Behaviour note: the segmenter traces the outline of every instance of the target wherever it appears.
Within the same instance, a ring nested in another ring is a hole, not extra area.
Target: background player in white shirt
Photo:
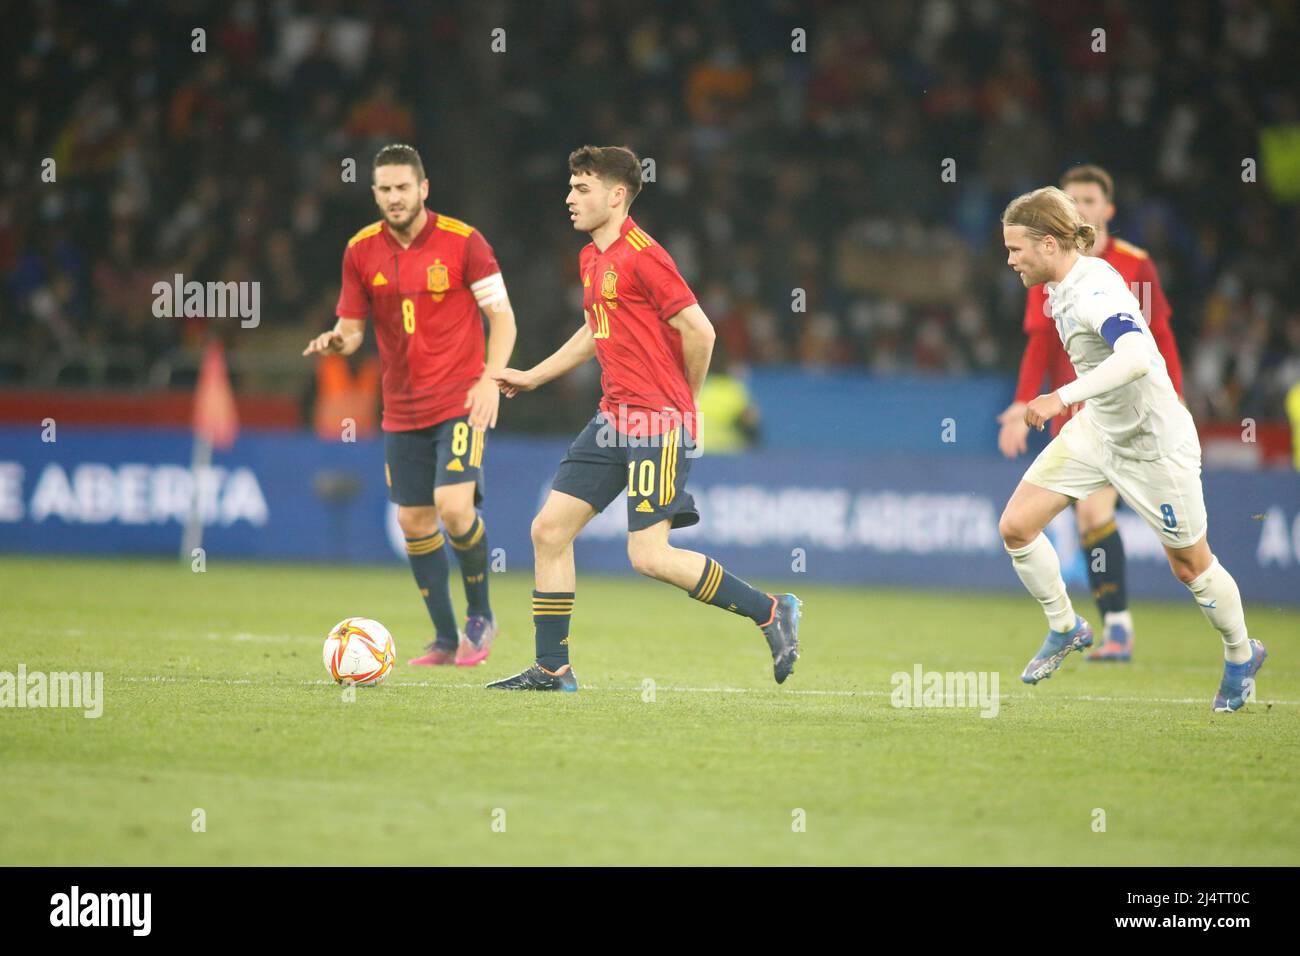
[[[1027,287],[1047,282],[1053,321],[1079,378],[1055,392],[1035,398],[1025,408],[1025,423],[1037,429],[1075,403],[1087,402],[1031,465],[1005,508],[998,527],[1017,574],[1044,609],[1051,629],[1042,647],[1025,668],[1021,679],[1032,684],[1051,675],[1071,651],[1092,645],[1092,628],[1074,611],[1061,576],[1059,559],[1042,530],[1063,509],[1108,483],[1160,536],[1174,575],[1189,588],[1208,621],[1221,633],[1225,648],[1224,675],[1213,705],[1216,711],[1238,711],[1252,694],[1255,676],[1268,654],[1262,644],[1248,637],[1238,586],[1211,552],[1206,537],[1207,523],[1200,479],[1200,446],[1190,414],[1180,403],[1138,303],[1118,273],[1105,261],[1084,255],[1093,245],[1096,230],[1082,219],[1071,197],[1052,186],[1018,196],[1001,216],[1009,263]]]

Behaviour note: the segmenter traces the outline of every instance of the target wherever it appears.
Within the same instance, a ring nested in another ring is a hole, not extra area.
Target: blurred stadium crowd
[[[581,320],[576,237],[564,212],[568,151],[584,142],[627,144],[654,161],[654,173],[632,214],[672,252],[717,327],[728,356],[748,362],[943,374],[1015,370],[1022,351],[1023,288],[1005,265],[997,218],[1007,200],[1082,161],[1103,164],[1117,179],[1116,234],[1152,252],[1171,303],[1193,411],[1206,418],[1283,418],[1283,394],[1300,379],[1300,101],[1294,75],[1300,32],[1295,5],[1254,0],[1191,0],[1174,4],[905,0],[875,3],[582,0],[573,3],[125,2],[25,2],[8,19],[5,133],[0,144],[0,385],[164,387],[192,382],[200,336],[215,322],[154,318],[152,285],[179,273],[192,280],[260,280],[262,323],[256,331],[223,325],[238,388],[303,390],[313,374],[298,354],[309,335],[331,324],[345,240],[377,215],[367,190],[370,156],[386,141],[409,141],[422,151],[431,179],[430,206],[479,226],[496,249],[520,320],[516,364],[537,360]],[[1258,182],[1241,181],[1245,158],[1258,161]],[[56,182],[40,181],[43,159],[55,159]],[[806,30],[806,53],[791,52],[794,30]],[[342,179],[343,159],[356,159],[356,183]],[[807,311],[792,310],[794,289],[805,290]],[[955,160],[955,182],[943,181],[944,160]],[[203,28],[205,52],[193,52],[194,29]],[[1093,52],[1100,26],[1107,52]]]

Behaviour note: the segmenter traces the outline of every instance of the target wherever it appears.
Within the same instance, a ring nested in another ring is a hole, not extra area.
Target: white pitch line
[[[1204,704],[1204,698],[1179,698],[1102,696],[1096,695],[1061,695],[1048,698],[1044,694],[1044,699],[1090,702],[1129,703]],[[254,681],[247,679],[224,679],[201,677],[183,677],[160,675],[148,677],[128,676],[119,679],[129,683],[177,682],[234,685],[252,685]],[[790,688],[780,692],[784,694],[812,696],[853,697],[893,697],[893,691],[867,690],[856,691]],[[762,693],[771,688],[701,687],[655,686],[656,692],[740,694],[749,693]],[[483,683],[452,683],[426,680],[422,681],[402,681],[386,685],[392,687],[434,687],[448,689],[482,689]],[[580,690],[639,693],[645,689],[640,686],[629,686],[582,684]],[[1037,695],[1029,693],[999,694],[999,700],[1038,700]],[[1261,699],[1252,703],[1268,705],[1300,706],[1300,701],[1293,700]],[[319,679],[295,682],[300,686],[336,686],[333,680]],[[275,682],[267,681],[268,686]]]
[[[227,679],[200,677],[183,677],[171,675],[157,675],[148,677],[132,676],[126,676],[115,679],[130,683],[201,683],[231,685],[250,685],[255,682],[250,679]],[[265,682],[269,684],[273,682]]]

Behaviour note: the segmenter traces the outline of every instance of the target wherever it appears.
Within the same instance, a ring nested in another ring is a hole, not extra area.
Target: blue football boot
[[[1131,629],[1120,623],[1113,623],[1104,629],[1104,636],[1101,644],[1088,652],[1085,656],[1086,661],[1095,661],[1129,662],[1132,658],[1134,639],[1134,634]]]
[[[1255,676],[1267,658],[1267,650],[1259,640],[1250,639],[1252,655],[1248,661],[1236,665],[1225,660],[1223,678],[1213,703],[1213,711],[1228,713],[1238,711],[1250,700],[1254,698]]]
[[[1042,646],[1035,656],[1026,666],[1020,679],[1027,684],[1034,684],[1045,678],[1049,678],[1061,665],[1066,656],[1073,651],[1082,650],[1092,645],[1093,637],[1092,629],[1082,617],[1076,615],[1075,626],[1065,633],[1050,630]]]
[[[773,595],[774,601],[773,614],[768,623],[760,627],[770,647],[774,665],[774,676],[777,683],[783,683],[792,671],[798,656],[798,644],[797,635],[801,611],[801,601],[792,594]]]

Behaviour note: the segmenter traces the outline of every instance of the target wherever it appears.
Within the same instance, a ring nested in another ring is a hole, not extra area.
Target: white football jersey
[[[1105,259],[1082,255],[1060,283],[1047,283],[1048,302],[1057,331],[1078,376],[1083,376],[1113,354],[1112,344],[1121,333],[1141,332],[1148,355],[1151,371],[1131,383],[1087,400],[1082,411],[1101,434],[1107,445],[1121,457],[1150,460],[1163,457],[1197,435],[1191,416],[1178,399],[1163,358],[1143,316],[1140,305],[1118,272]]]

